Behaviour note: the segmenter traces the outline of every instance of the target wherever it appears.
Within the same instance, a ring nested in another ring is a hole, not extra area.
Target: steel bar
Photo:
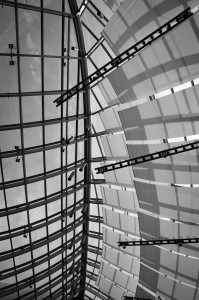
[[[88,117],[84,114],[80,114],[78,115],[74,115],[66,117],[58,118],[51,119],[38,121],[32,122],[25,122],[16,124],[12,124],[4,125],[0,126],[0,131],[13,130],[24,128],[28,128],[44,126],[53,125],[58,124],[71,122],[84,119]]]
[[[193,243],[199,243],[199,238],[193,237],[195,238],[191,238],[169,239],[144,240],[124,241],[119,241],[118,244],[119,248],[121,245],[124,249],[128,246],[143,246],[160,245],[177,244],[180,246],[182,246],[182,244]]]
[[[188,8],[182,12],[157,29],[135,44],[129,48],[112,60],[107,63],[103,66],[74,86],[70,89],[66,91],[66,93],[54,100],[54,104],[55,102],[57,107],[64,102],[68,100],[77,94],[77,93],[85,91],[89,89],[101,80],[105,78],[106,76],[132,58],[147,47],[153,43],[161,37],[178,26],[191,17],[193,13],[190,8]]]
[[[90,215],[89,220],[91,222],[103,223],[103,217],[100,216]]]
[[[44,91],[22,92],[21,91],[17,92],[9,93],[11,92],[0,93],[0,98],[6,98],[10,99],[8,98],[19,97],[27,97],[38,96],[47,95],[45,96],[50,95],[58,95],[63,93],[64,95],[65,91],[58,90],[46,91],[48,90]]]
[[[133,300],[152,300],[152,298],[148,299],[150,298],[137,297],[131,296],[124,296],[124,299]],[[154,297],[153,299],[155,299]]]
[[[79,55],[82,59],[78,61],[81,72],[81,74],[83,81],[87,82],[88,72],[86,53],[86,47],[85,49],[84,39],[81,22],[80,17],[77,13],[78,13],[78,7],[77,2],[73,0],[68,1],[71,12],[74,16],[74,25],[76,32],[77,37],[78,47],[82,51],[79,51]],[[84,251],[82,254],[82,261],[84,261],[80,271],[82,275],[82,278],[80,282],[80,286],[82,287],[80,294],[80,298],[84,300],[85,293],[86,279],[87,263],[88,237],[89,230],[89,226],[90,204],[84,217],[85,221],[83,225],[83,231],[86,238],[84,244],[81,245]],[[92,155],[91,152],[91,129],[84,131],[84,136],[85,140],[84,145],[84,151],[85,159],[88,163],[84,173],[84,178],[89,181],[91,177],[91,163],[90,163]],[[84,112],[88,118],[84,120],[84,128],[90,127],[91,123],[91,115],[90,94],[88,90],[83,93],[83,100]],[[88,184],[84,190],[84,194],[85,202],[90,202],[91,192],[91,185]],[[78,86],[80,84],[79,77],[77,82]],[[67,299],[69,298],[67,294]]]
[[[77,163],[72,163],[66,166],[48,171],[34,175],[27,177],[26,176],[26,181],[23,177],[21,178],[16,179],[9,181],[5,181],[5,179],[3,183],[0,183],[0,190],[4,190],[6,189],[24,185],[25,183],[28,184],[39,181],[54,177],[64,174],[67,172],[73,172],[81,166],[81,164],[78,160]]]
[[[84,184],[84,180],[82,180],[75,186],[76,185],[72,185],[66,189],[63,190],[62,193],[60,192],[48,195],[47,198],[43,197],[42,198],[31,201],[32,202],[27,205],[26,203],[20,204],[16,206],[10,207],[9,210],[3,209],[0,210],[0,217],[4,216],[18,213],[21,211],[25,211],[28,209],[33,209],[40,206],[44,205],[45,201],[49,201],[47,202],[49,203],[53,202],[61,198],[62,195],[67,197],[67,196],[72,194],[80,190],[85,188],[87,185],[88,184]]]
[[[56,58],[60,59],[58,58],[65,59],[83,59],[80,57],[78,57],[66,55],[55,55],[39,54],[34,54],[22,53],[24,54],[20,53],[21,54],[15,53],[11,53],[1,52],[0,54],[0,58],[1,56],[8,57],[19,57],[17,56],[24,57],[29,57],[36,58],[34,57],[43,58]]]
[[[93,184],[105,184],[105,179],[91,179],[90,183]]]
[[[23,266],[20,265],[20,266],[13,267],[5,270],[1,273],[1,280],[4,280],[11,277],[12,276],[17,275],[28,270],[32,268],[32,264],[31,261],[29,261],[24,263],[23,262]],[[34,262],[34,266],[36,267],[39,266],[48,261],[48,259],[52,259],[56,257],[56,255],[59,255],[65,251],[63,246],[60,246],[55,249],[56,250],[51,250],[49,256],[45,255],[40,256],[42,257],[37,257]],[[81,232],[76,235],[76,243],[80,242],[83,236]],[[68,257],[64,260],[68,263],[69,260]],[[77,257],[77,255],[74,256]],[[45,272],[44,270],[43,272]]]
[[[16,44],[16,51],[19,55],[20,54],[21,50],[20,35],[20,28],[19,30],[20,25],[19,23],[20,17],[20,13],[18,7],[18,0],[14,0],[15,8],[14,7],[15,22]],[[27,167],[26,163],[25,156],[22,156],[22,166],[24,181],[25,200],[27,207],[28,207],[26,212],[27,214],[27,224],[29,225],[31,222],[31,218],[29,209],[28,204],[29,199],[28,194],[28,189],[26,181],[27,175]],[[17,58],[17,89],[19,93],[22,89],[22,70],[21,57],[19,56]],[[19,117],[20,125],[21,123],[22,125],[24,116],[23,117],[22,101],[22,97],[19,97]],[[35,271],[36,271],[34,267],[32,267],[32,277],[33,281],[32,285],[34,286],[33,293],[34,291],[34,295],[36,298],[36,289],[37,289],[35,281],[36,276]],[[21,128],[20,133],[20,143],[23,151],[25,143],[24,138],[24,132],[23,128]],[[30,255],[31,261],[34,261],[34,256],[32,247],[30,247]],[[28,232],[30,245],[33,241],[33,238],[30,232]],[[20,287],[19,282],[19,278],[17,278],[17,286]],[[18,294],[20,295],[19,291]]]
[[[102,174],[106,172],[118,169],[143,163],[158,159],[163,158],[192,150],[197,149],[199,148],[199,141],[195,141],[197,142],[194,142],[175,147],[156,152],[150,153],[143,156],[138,157],[130,159],[115,163],[96,168],[94,169],[97,170],[97,174]]]
[[[44,147],[44,145],[40,145],[32,147],[30,147],[22,149],[19,148],[17,151],[16,149],[9,151],[5,151],[1,152],[0,150],[0,159],[11,157],[13,157],[23,155],[27,155],[33,153],[39,152],[45,150],[50,150],[67,146],[69,145],[66,140],[62,140],[64,141],[59,141],[50,143],[46,143]],[[95,134],[91,134],[90,137],[85,137],[84,133],[83,135],[76,136],[76,137],[71,143],[70,141],[70,145],[73,144],[84,141],[96,136]],[[104,132],[100,133],[98,134],[101,135],[105,134],[105,132]],[[87,161],[90,163],[93,162],[91,159]]]

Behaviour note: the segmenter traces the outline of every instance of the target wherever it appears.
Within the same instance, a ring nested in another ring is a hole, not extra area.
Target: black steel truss
[[[146,155],[130,159],[115,163],[96,168],[94,169],[97,170],[97,174],[102,174],[106,172],[118,169],[124,168],[129,166],[133,166],[139,164],[162,158],[166,158],[166,157],[174,155],[193,150],[199,148],[199,141],[189,143],[179,146],[167,149],[160,151],[147,154]]]
[[[177,244],[180,246],[182,246],[182,244],[193,243],[199,243],[199,238],[195,238],[195,237],[193,238],[184,238],[176,239],[161,239],[147,240],[143,240],[125,241],[119,241],[118,244],[119,248],[121,245],[124,249],[128,246],[143,246],[160,245]]]
[[[148,35],[140,41],[130,47],[122,53],[99,69],[74,86],[68,90],[61,96],[54,100],[54,104],[55,102],[57,107],[64,102],[68,100],[80,92],[84,92],[92,87],[109,74],[117,68],[119,67],[149,46],[167,33],[181,24],[185,21],[189,19],[193,14],[190,8],[188,8],[182,12],[154,31]]]

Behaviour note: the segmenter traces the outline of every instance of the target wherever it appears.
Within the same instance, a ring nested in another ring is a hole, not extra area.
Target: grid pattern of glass
[[[123,169],[96,176],[95,168],[105,163],[118,161],[164,148],[198,138],[198,16],[196,15],[149,47],[88,90],[79,93],[57,108],[53,101],[129,47],[188,7],[198,5],[198,1],[160,0],[142,0],[0,0],[0,211],[0,299],[52,299],[101,300],[122,299],[124,295],[166,299],[199,299],[198,284],[198,245],[182,247],[178,245],[147,250],[139,247],[120,249],[116,243],[120,240],[125,240],[180,236],[198,235],[198,152],[188,153],[172,158],[163,159],[134,168]]]

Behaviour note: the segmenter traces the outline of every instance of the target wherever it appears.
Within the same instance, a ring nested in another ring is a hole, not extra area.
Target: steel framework
[[[106,76],[132,58],[140,52],[163,36],[167,33],[181,24],[192,16],[193,14],[190,8],[188,8],[182,12],[154,31],[137,43],[130,47],[121,54],[103,66],[73,87],[56,99],[55,98],[54,103],[58,106],[64,102],[68,100],[80,92],[84,92],[92,87],[96,84],[101,80],[105,78]],[[81,53],[81,50],[78,51]]]
[[[199,140],[195,142],[189,143],[179,146],[151,153],[147,154],[146,155],[130,159],[115,163],[96,168],[94,169],[97,170],[97,174],[102,174],[106,172],[131,166],[162,158],[166,158],[166,157],[174,155],[193,150],[199,148]]]

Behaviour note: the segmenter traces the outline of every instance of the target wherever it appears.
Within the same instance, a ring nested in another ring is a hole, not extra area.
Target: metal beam
[[[106,172],[131,166],[162,158],[167,158],[165,157],[170,156],[185,152],[199,148],[199,140],[195,142],[189,143],[179,146],[167,149],[160,151],[147,154],[146,155],[130,159],[104,166],[96,168],[94,169],[97,170],[97,174],[102,174]]]
[[[90,215],[89,220],[91,222],[103,223],[103,217],[100,216]]]
[[[69,141],[63,140],[62,141],[58,141],[51,143],[47,143],[44,145],[39,145],[37,146],[20,149],[20,148],[16,150],[6,151],[0,152],[0,158],[5,158],[17,156],[25,155],[38,152],[45,150],[50,150],[63,147],[62,148],[64,149],[64,147],[69,145],[68,142]],[[85,134],[81,134],[81,135],[75,137],[70,143],[70,145],[73,144],[78,143],[82,141],[86,141],[93,137],[97,137],[96,136],[95,134],[91,134],[88,138]],[[87,162],[91,163],[92,162],[91,157]]]
[[[0,98],[6,98],[10,99],[8,98],[19,97],[30,97],[34,96],[49,95],[56,95],[60,94],[65,93],[65,91],[57,90],[49,91],[45,90],[47,91],[42,91],[26,92],[22,92],[20,91],[11,93],[9,92],[4,93],[0,93]]]
[[[25,180],[23,177],[15,180],[7,181],[3,180],[5,181],[2,183],[0,183],[0,190],[4,190],[6,189],[24,185],[25,183],[28,184],[39,181],[54,177],[60,175],[64,174],[67,172],[72,172],[76,170],[81,166],[81,162],[77,161],[77,164],[73,163],[69,165],[49,171],[48,171],[38,174],[28,177],[27,176]],[[77,184],[73,185],[76,186]]]
[[[131,296],[124,296],[124,299],[133,300],[152,300],[152,298],[148,299],[150,298],[137,297]]]
[[[67,60],[72,59],[83,59],[80,57],[78,57],[66,55],[53,55],[37,54],[27,54],[29,53],[24,54],[20,53],[21,54],[15,53],[8,53],[4,52],[6,53],[0,53],[0,56],[6,57],[10,57],[11,59],[15,57],[26,57],[37,58],[35,57],[42,58],[56,58],[69,59]]]
[[[182,244],[193,243],[199,243],[199,238],[195,238],[195,237],[193,238],[188,238],[182,239],[184,238],[176,239],[169,239],[145,240],[124,241],[119,241],[118,244],[119,248],[121,245],[124,249],[128,246],[140,246],[163,245],[173,244],[177,244],[180,246],[182,246]]]
[[[45,204],[45,201],[49,202],[47,203],[53,202],[59,199],[61,199],[62,195],[64,197],[73,194],[78,191],[87,187],[87,184],[84,184],[84,180],[80,180],[76,185],[72,185],[66,189],[65,189],[61,192],[57,192],[53,194],[48,195],[47,197],[43,197],[32,201],[28,204],[25,203],[17,205],[17,206],[10,207],[9,210],[3,209],[0,210],[0,217],[12,214],[18,213],[21,211],[25,211],[28,209],[33,209],[37,207],[41,206]]]
[[[90,203],[98,205],[103,205],[103,199],[99,198],[91,198],[90,201]]]
[[[102,162],[108,159],[107,158],[106,156],[101,156],[103,157],[93,157],[91,160],[91,162],[95,163],[96,162]]]
[[[135,44],[129,48],[112,60],[107,63],[103,66],[76,85],[69,89],[66,93],[54,100],[54,104],[55,102],[57,107],[64,102],[68,100],[80,92],[83,92],[89,89],[98,83],[114,70],[119,67],[149,46],[163,36],[178,26],[183,23],[193,15],[193,13],[190,8],[188,8],[182,12],[157,29]]]
[[[78,114],[80,115],[76,115],[65,117],[52,119],[44,120],[33,122],[27,122],[15,124],[9,124],[0,126],[0,131],[14,130],[24,128],[33,128],[41,126],[53,125],[62,123],[66,123],[83,119],[87,118],[88,117],[84,114]]]
[[[92,184],[96,184],[94,185],[99,184],[105,184],[106,183],[105,179],[91,179],[90,183]]]

